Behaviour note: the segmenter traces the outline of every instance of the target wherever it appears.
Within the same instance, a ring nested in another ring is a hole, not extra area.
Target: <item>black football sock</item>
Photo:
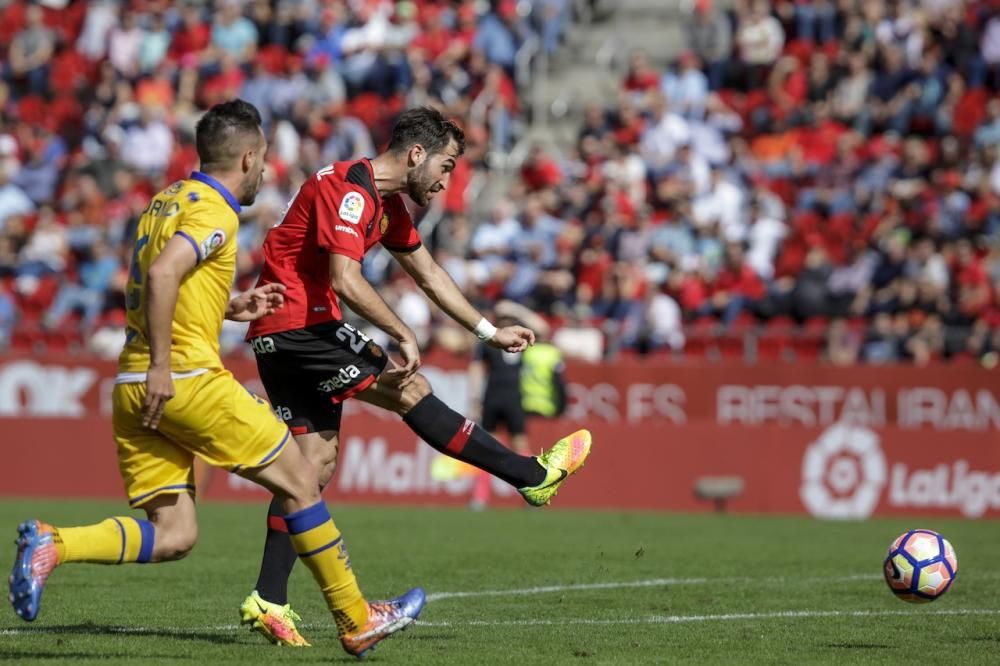
[[[402,418],[412,430],[435,449],[445,454],[484,470],[517,488],[539,485],[545,479],[546,471],[534,457],[520,455],[507,448],[475,423],[454,411],[431,393],[418,403]]]
[[[256,590],[263,599],[276,604],[283,605],[287,603],[288,580],[298,556],[290,540],[283,516],[285,515],[277,499],[272,498],[267,517],[267,531],[260,572],[256,585]]]

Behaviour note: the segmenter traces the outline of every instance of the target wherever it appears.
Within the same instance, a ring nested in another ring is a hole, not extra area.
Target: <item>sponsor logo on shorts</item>
[[[361,372],[354,364],[340,369],[338,374],[319,383],[318,390],[323,393],[330,393],[347,387],[356,379],[360,376]]]
[[[350,227],[345,225],[337,224],[334,230],[343,232],[353,236],[358,237],[359,235],[356,230]]]
[[[276,405],[272,407],[276,416],[283,421],[286,422],[290,421],[293,417],[291,410],[287,407]]]
[[[338,212],[341,219],[352,224],[358,224],[360,220],[365,206],[365,202],[361,194],[357,192],[348,192],[343,199]]]
[[[273,338],[264,336],[266,337],[259,337],[251,339],[250,345],[255,354],[260,355],[275,352],[276,350],[275,344]]]

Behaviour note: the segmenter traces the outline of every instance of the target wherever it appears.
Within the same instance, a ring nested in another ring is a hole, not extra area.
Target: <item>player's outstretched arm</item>
[[[177,235],[170,239],[148,270],[145,303],[146,325],[150,348],[150,364],[147,374],[143,421],[143,425],[156,429],[167,402],[174,394],[170,368],[172,324],[180,284],[182,280],[196,265],[198,258],[191,243],[186,237]]]
[[[453,319],[475,334],[482,340],[495,347],[511,352],[520,352],[535,342],[535,334],[523,326],[510,326],[498,329],[488,322],[468,300],[451,277],[440,265],[436,263],[426,248],[422,246],[410,252],[392,252],[394,257],[432,301]]]
[[[404,387],[416,372],[420,364],[419,355],[415,334],[392,310],[362,274],[360,262],[350,257],[338,254],[330,254],[330,278],[331,286],[338,297],[348,304],[351,309],[398,341],[405,365],[387,371],[401,381],[399,387]]]

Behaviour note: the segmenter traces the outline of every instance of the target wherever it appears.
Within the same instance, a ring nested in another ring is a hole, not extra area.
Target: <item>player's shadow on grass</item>
[[[842,642],[838,643],[829,643],[822,646],[828,648],[845,649],[876,650],[893,649],[895,646],[877,643],[853,642]]]
[[[118,625],[99,625],[91,623],[82,623],[71,625],[52,625],[22,628],[17,631],[23,635],[42,634],[69,634],[123,636],[166,638],[194,641],[204,641],[217,644],[228,645],[239,643],[242,637],[234,632],[230,634],[193,630],[188,631],[167,628],[159,629],[154,627],[136,630]]]
[[[135,654],[115,653],[74,652],[44,651],[40,650],[22,651],[15,650],[0,652],[0,662],[8,661],[35,660],[42,660],[46,659],[59,660],[73,659],[86,660],[122,658],[127,659],[135,659]],[[144,654],[142,659],[151,659],[174,660],[178,658],[176,654]]]

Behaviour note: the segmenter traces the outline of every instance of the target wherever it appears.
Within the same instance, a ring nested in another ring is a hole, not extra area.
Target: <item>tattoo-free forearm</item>
[[[355,312],[397,340],[414,339],[415,336],[411,330],[391,309],[369,282],[360,276],[356,278],[338,282],[334,285],[334,289],[338,296]]]
[[[474,331],[477,325],[484,316],[471,304],[451,277],[441,266],[435,265],[434,269],[427,278],[418,282],[421,288],[433,302],[454,320],[470,331]]]
[[[178,295],[181,276],[171,269],[154,266],[149,270],[146,297],[146,323],[150,349],[150,361],[152,366],[169,366],[171,357],[172,324]]]

